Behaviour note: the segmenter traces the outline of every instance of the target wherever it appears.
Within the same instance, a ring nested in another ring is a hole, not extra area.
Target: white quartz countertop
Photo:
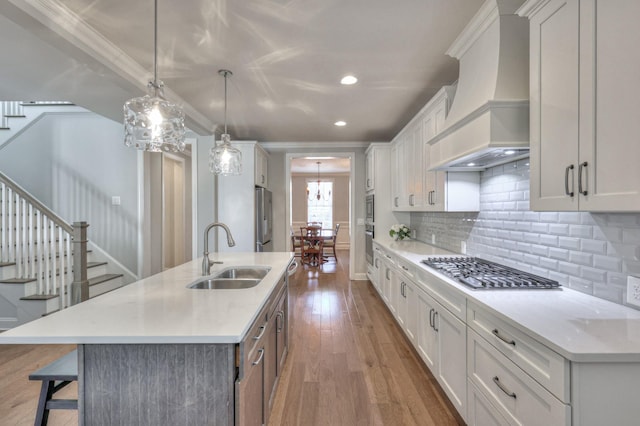
[[[578,362],[640,362],[640,311],[601,299],[564,287],[559,290],[474,290],[420,263],[426,255],[460,255],[416,241],[394,241],[382,239],[376,241],[382,247],[411,262],[415,263],[416,267],[432,275],[450,285],[452,289],[465,294],[468,306],[470,302],[488,310],[571,361]]]
[[[212,259],[224,261],[222,265],[212,265],[211,274],[231,266],[268,266],[272,268],[257,287],[239,290],[222,290],[190,289],[186,286],[201,276],[202,257],[184,264],[34,321],[0,334],[0,343],[42,344],[65,343],[69,344],[186,343],[236,343],[241,341],[281,277],[287,270],[292,253],[219,253],[210,255]]]

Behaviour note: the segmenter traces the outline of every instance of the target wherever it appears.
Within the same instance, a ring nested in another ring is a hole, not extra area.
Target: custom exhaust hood
[[[442,131],[428,142],[428,169],[433,170],[479,170],[529,156],[529,21],[514,14],[524,0],[487,0],[447,51],[447,55],[459,60],[460,70],[456,94]]]

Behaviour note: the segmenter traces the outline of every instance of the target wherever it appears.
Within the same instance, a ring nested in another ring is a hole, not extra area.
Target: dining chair
[[[337,223],[334,230],[333,234],[331,238],[324,241],[324,247],[326,248],[331,247],[333,252],[333,256],[337,261],[336,248],[337,235],[341,224]]]
[[[323,262],[322,255],[324,249],[323,246],[323,241],[322,239],[312,235],[302,235],[301,254],[301,262],[314,266],[319,266]]]
[[[294,253],[294,257],[300,257],[302,256],[301,249],[302,244],[302,240],[301,236],[294,233],[293,229],[294,228],[290,226],[291,247],[291,251],[295,252]]]

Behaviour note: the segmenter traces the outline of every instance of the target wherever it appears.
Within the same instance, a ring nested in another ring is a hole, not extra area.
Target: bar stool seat
[[[53,399],[53,395],[58,391],[74,381],[78,381],[77,349],[68,354],[58,359],[29,375],[29,380],[37,380],[42,381],[41,390],[36,415],[35,425],[47,425],[49,413],[51,409],[78,409],[78,399]]]

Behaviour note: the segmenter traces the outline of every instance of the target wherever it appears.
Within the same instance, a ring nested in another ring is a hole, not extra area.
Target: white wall
[[[124,146],[122,124],[89,112],[85,113],[58,114],[46,116],[0,150],[0,168],[3,172],[67,221],[85,221],[89,222],[88,234],[90,239],[131,271],[136,272],[138,267],[138,196],[137,151]],[[121,205],[112,205],[112,196],[119,196]]]

